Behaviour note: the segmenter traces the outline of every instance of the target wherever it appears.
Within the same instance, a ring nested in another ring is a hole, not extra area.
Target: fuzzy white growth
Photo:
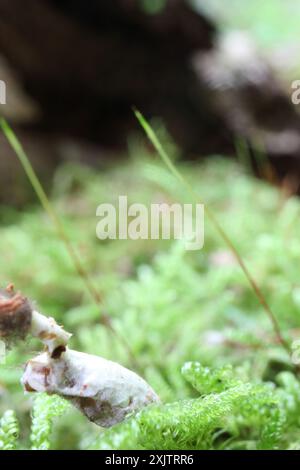
[[[40,355],[28,362],[22,380],[25,390],[50,393],[55,393],[69,400],[92,421],[103,427],[109,427],[121,421],[130,413],[159,400],[158,396],[144,380],[136,374],[118,364],[99,357],[68,349],[55,359],[47,352]]]

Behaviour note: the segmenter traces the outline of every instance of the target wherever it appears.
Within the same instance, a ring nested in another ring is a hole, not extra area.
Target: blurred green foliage
[[[221,31],[230,31],[236,29],[240,29],[248,32],[257,42],[261,46],[268,48],[274,48],[292,43],[297,44],[299,36],[300,2],[296,0],[266,0],[262,1],[256,0],[249,2],[246,0],[232,0],[228,3],[221,0],[211,0],[208,2],[205,0],[192,0],[193,4],[202,11],[206,12],[210,16],[218,22]]]
[[[35,341],[29,340],[8,352],[6,363],[0,367],[0,449],[28,448],[131,449],[141,448],[160,449],[252,449],[300,449],[300,382],[291,365],[291,360],[278,344],[268,319],[249,287],[240,269],[212,227],[206,224],[204,250],[197,252],[186,252],[180,242],[160,241],[99,241],[96,237],[96,207],[103,202],[117,203],[119,195],[126,194],[130,203],[173,202],[190,202],[188,196],[166,169],[130,140],[131,162],[97,172],[87,167],[67,164],[56,172],[52,196],[55,208],[62,217],[66,230],[103,298],[102,312],[92,303],[49,219],[38,206],[32,206],[22,213],[7,207],[0,207],[1,266],[0,285],[12,282],[38,305],[41,311],[52,316],[73,333],[72,347],[109,358],[132,368],[130,359],[123,347],[101,324],[101,315],[110,314],[114,326],[128,341],[139,362],[142,374],[162,398],[162,404],[148,408],[109,430],[103,430],[87,421],[79,412],[56,397],[24,395],[20,382],[23,365],[41,346]],[[199,200],[213,208],[221,224],[235,244],[263,290],[287,340],[299,339],[300,280],[299,271],[300,251],[299,228],[300,204],[298,198],[286,198],[283,192],[253,178],[237,164],[216,157],[200,164],[181,163],[180,169],[199,194]],[[214,18],[223,32],[239,29],[247,30],[259,45],[270,51],[294,44],[298,37],[300,12],[300,2],[293,0],[269,0],[261,1],[231,0],[229,8],[225,0],[193,1]],[[152,15],[159,11],[166,2],[141,0],[143,6]],[[170,142],[167,150],[179,154]]]
[[[44,417],[31,424],[32,396],[24,396],[19,382],[24,362],[39,348],[39,343],[29,341],[9,351],[5,365],[0,366],[0,415],[10,408],[17,414],[20,430],[19,447],[50,448],[162,448],[165,442],[166,448],[297,448],[299,421],[299,381],[290,370],[290,359],[277,343],[270,323],[233,258],[207,221],[205,229],[205,245],[202,251],[186,252],[181,242],[116,240],[100,241],[96,238],[96,207],[103,202],[118,203],[118,195],[127,194],[129,203],[138,202],[148,205],[152,202],[189,202],[189,197],[164,167],[145,151],[132,146],[131,162],[96,172],[90,168],[68,164],[57,171],[52,196],[53,203],[61,216],[70,239],[78,249],[85,266],[103,297],[103,310],[99,311],[91,301],[65,250],[46,215],[37,205],[21,213],[1,207],[1,286],[11,281],[37,303],[42,312],[55,318],[73,333],[72,347],[86,352],[102,355],[132,368],[130,359],[123,347],[101,324],[101,314],[110,314],[115,328],[125,336],[139,362],[142,374],[167,404],[148,409],[106,432],[90,423],[73,408],[68,407],[63,416],[55,420],[53,432],[49,437],[56,408],[44,397],[39,405],[44,411],[32,415]],[[199,196],[199,200],[214,209],[222,225],[238,248],[264,292],[288,340],[297,339],[299,332],[300,285],[299,278],[300,243],[298,238],[300,205],[297,198],[287,198],[277,189],[254,179],[237,164],[216,157],[200,164],[180,163],[180,170],[188,179]],[[188,361],[200,362],[201,366],[185,366],[182,376],[181,367]],[[17,426],[12,419],[11,430]]]
[[[139,0],[141,4],[142,9],[149,14],[157,14],[161,12],[165,7],[167,0]]]

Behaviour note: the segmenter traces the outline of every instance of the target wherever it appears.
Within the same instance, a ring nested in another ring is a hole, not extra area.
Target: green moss
[[[142,373],[160,395],[165,404],[148,409],[111,430],[103,431],[90,423],[72,408],[56,421],[51,440],[49,425],[35,447],[72,448],[161,448],[164,442],[173,448],[288,448],[297,446],[299,421],[298,378],[290,370],[290,359],[277,342],[270,323],[238,267],[211,226],[206,222],[204,250],[187,253],[178,241],[113,241],[101,242],[95,237],[96,207],[102,202],[115,202],[119,194],[128,194],[129,201],[147,204],[161,200],[188,202],[188,197],[163,166],[142,154],[140,159],[99,172],[69,164],[57,172],[52,199],[73,244],[78,248],[85,266],[103,297],[103,310],[99,311],[92,303],[76,273],[65,249],[43,211],[35,206],[23,213],[13,213],[11,209],[6,223],[6,208],[1,208],[1,286],[12,280],[17,287],[38,303],[44,313],[53,316],[74,334],[72,346],[80,350],[105,356],[132,368],[130,360],[121,344],[108,333],[99,320],[104,312],[111,316],[114,327],[126,337],[139,361]],[[297,330],[300,326],[299,265],[300,258],[299,223],[300,202],[295,197],[284,201],[278,190],[252,178],[233,162],[212,158],[201,164],[181,164],[180,170],[186,175],[204,203],[210,205],[245,259],[275,313],[283,333],[288,340],[297,339]],[[21,436],[18,447],[30,448],[30,419],[32,404],[28,396],[24,396],[19,382],[24,361],[39,347],[33,340],[8,352],[6,364],[0,366],[1,399],[0,415],[8,409],[15,409],[20,422]],[[185,362],[194,362],[190,367],[181,370]],[[161,432],[155,433],[156,421]],[[49,404],[45,401],[46,417]]]

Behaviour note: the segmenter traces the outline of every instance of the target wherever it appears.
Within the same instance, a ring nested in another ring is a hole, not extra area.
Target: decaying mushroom
[[[70,401],[93,422],[104,427],[109,427],[121,421],[130,413],[158,400],[157,396],[145,381],[136,374],[118,364],[99,357],[67,349],[55,360],[47,352],[40,355],[28,362],[22,380],[25,390],[59,394]]]
[[[128,414],[138,410],[151,403],[159,400],[158,396],[144,380],[136,374],[118,364],[100,357],[71,350],[66,346],[71,336],[51,318],[46,317],[35,310],[27,299],[19,293],[15,293],[11,285],[6,290],[0,291],[0,338],[9,341],[17,336],[22,338],[29,334],[40,339],[46,347],[46,351],[31,360],[27,364],[21,381],[26,392],[45,392],[49,394],[57,394],[72,402],[91,421],[103,427],[109,427],[123,420]]]

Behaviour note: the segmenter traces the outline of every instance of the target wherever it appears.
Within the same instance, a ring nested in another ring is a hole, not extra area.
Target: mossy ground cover
[[[39,346],[31,340],[8,352],[5,364],[0,367],[1,413],[13,409],[19,424],[11,413],[4,415],[0,440],[3,446],[22,448],[168,448],[297,448],[300,441],[299,430],[300,384],[288,355],[278,343],[269,320],[227,247],[211,225],[205,219],[205,244],[203,250],[188,252],[179,241],[123,240],[99,241],[96,236],[96,207],[103,202],[117,203],[119,194],[127,194],[129,202],[189,202],[189,195],[154,157],[140,153],[125,163],[97,171],[82,166],[66,165],[57,171],[51,198],[70,238],[103,299],[102,311],[93,304],[64,247],[47,216],[38,205],[16,212],[3,207],[1,211],[1,286],[11,281],[38,304],[42,312],[52,316],[74,334],[73,348],[112,359],[132,368],[131,359],[122,345],[101,323],[101,316],[109,314],[116,330],[126,337],[138,362],[139,371],[162,397],[162,405],[150,408],[106,432],[90,423],[75,410],[42,396],[34,406],[32,396],[24,396],[19,382],[23,365]],[[296,197],[286,198],[282,191],[254,178],[233,161],[213,157],[202,163],[180,163],[179,169],[199,196],[199,201],[210,207],[234,243],[260,286],[278,321],[283,335],[290,344],[300,336],[300,284],[299,280],[300,240],[300,202]],[[13,441],[18,429],[19,437]],[[13,437],[5,441],[4,435]]]

